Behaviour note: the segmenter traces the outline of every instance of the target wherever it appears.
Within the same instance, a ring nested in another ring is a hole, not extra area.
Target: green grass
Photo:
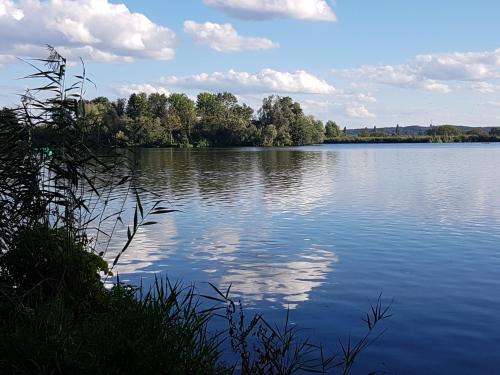
[[[0,373],[5,374],[226,374],[230,371],[220,364],[220,341],[218,335],[208,335],[207,325],[212,318],[212,313],[199,311],[189,302],[194,296],[191,290],[183,291],[187,299],[178,295],[181,290],[176,286],[170,293],[142,300],[137,299],[133,289],[117,285],[99,301],[93,303],[92,308],[85,311],[78,311],[70,307],[59,298],[47,299],[33,305],[18,304],[12,309],[3,309],[0,338]]]

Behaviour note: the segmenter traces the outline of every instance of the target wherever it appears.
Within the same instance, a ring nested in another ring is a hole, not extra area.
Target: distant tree
[[[245,104],[240,105],[236,97],[230,93],[225,92],[220,94],[203,93],[199,94],[197,100],[196,108],[199,119],[198,128],[200,138],[207,139],[211,144],[228,145],[235,145],[250,144],[254,142],[256,128],[252,126],[253,109]]]
[[[120,117],[124,116],[126,112],[126,108],[127,100],[124,98],[120,98],[115,101],[115,102],[111,103],[115,110],[117,115]]]
[[[274,141],[277,135],[277,133],[276,129],[274,125],[266,125],[262,130],[261,141],[261,145],[264,146],[272,146],[274,145]]]
[[[426,134],[432,136],[455,136],[463,134],[463,132],[458,129],[454,126],[450,125],[444,125],[440,126],[434,126],[428,130],[427,130]]]
[[[325,126],[325,135],[327,139],[336,138],[334,137],[339,137],[341,133],[339,126],[333,121],[328,121]]]
[[[487,132],[484,130],[480,128],[474,128],[476,129],[472,129],[466,132],[467,135],[483,136],[487,135]]]
[[[192,142],[191,133],[196,122],[196,107],[194,101],[192,100],[184,94],[178,94],[174,93],[168,97],[167,102],[168,109],[167,110],[168,115],[167,117],[170,121],[174,121],[175,124],[169,124],[170,128],[176,129],[179,124],[181,134],[178,134],[177,140],[182,139],[182,142]]]
[[[167,134],[167,144],[172,145],[176,143],[180,143],[182,131],[182,124],[181,119],[175,111],[169,110],[161,120],[161,125],[165,130]]]
[[[148,98],[148,106],[151,117],[161,119],[165,117],[168,107],[168,99],[165,94],[155,93],[151,93]]]
[[[138,94],[134,93],[130,95],[127,103],[126,112],[127,116],[133,119],[137,119],[140,117],[147,117],[149,114],[148,98],[146,93],[140,93]]]
[[[324,130],[322,122],[319,121],[310,116],[305,115],[299,103],[293,101],[291,97],[269,96],[263,100],[262,106],[258,112],[258,124],[261,129],[269,125],[273,125],[277,132],[274,142],[275,146],[300,145],[309,144],[322,141]]]
[[[346,136],[347,136],[348,132],[347,134],[347,127],[344,127],[343,131],[343,135]]]
[[[492,136],[500,136],[500,127],[493,127],[495,128],[491,128],[489,134]]]
[[[324,142],[325,136],[325,128],[322,121],[314,119],[314,117],[310,116],[311,120],[313,124],[313,126],[311,140],[313,144],[319,144]]]
[[[88,102],[84,102],[85,114],[85,131],[89,139],[95,142],[108,144],[113,141],[114,135],[120,126],[120,121],[115,109],[111,102],[105,97],[98,97]]]
[[[398,123],[396,126],[395,134],[399,136],[400,134],[400,127]]]
[[[111,103],[108,98],[101,96],[91,100],[90,103],[94,104],[101,105],[104,107],[109,108],[111,105]]]
[[[370,133],[367,127],[365,127],[365,129],[358,135],[361,137],[369,137],[370,135]]]

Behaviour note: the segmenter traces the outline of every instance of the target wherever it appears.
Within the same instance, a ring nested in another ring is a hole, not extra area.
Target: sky
[[[80,57],[85,61],[87,73],[98,87],[87,87],[87,97],[106,96],[110,98],[126,97],[133,92],[183,92],[193,98],[201,91],[218,92],[227,91],[235,93],[239,100],[257,109],[266,95],[290,96],[300,102],[306,113],[325,121],[332,120],[347,128],[442,124],[500,127],[500,0],[426,0],[412,1],[390,0],[95,0],[0,0],[0,105],[12,106],[17,103],[17,94],[25,89],[30,82],[18,79],[32,72],[28,66],[16,57],[46,57],[45,44],[52,45],[71,62],[71,72],[78,75],[81,68],[78,63]]]

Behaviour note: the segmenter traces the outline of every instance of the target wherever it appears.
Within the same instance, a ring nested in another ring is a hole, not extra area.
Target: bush
[[[53,229],[40,225],[32,229],[23,231],[18,235],[13,248],[0,258],[0,271],[3,279],[9,287],[18,291],[25,291],[31,297],[37,296],[41,300],[58,297],[69,303],[84,303],[90,307],[104,292],[104,287],[101,281],[100,274],[105,274],[109,272],[107,263],[99,256],[85,249],[84,245],[77,242],[74,237],[64,229]]]

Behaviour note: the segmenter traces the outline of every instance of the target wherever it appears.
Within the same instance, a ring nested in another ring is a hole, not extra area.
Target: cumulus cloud
[[[326,0],[227,0],[204,0],[204,3],[209,6],[220,9],[226,13],[238,18],[260,20],[260,19],[283,18],[288,18],[312,21],[324,21],[333,22],[336,20],[336,16]]]
[[[265,38],[249,37],[241,36],[231,24],[220,24],[208,22],[202,24],[189,20],[184,22],[184,31],[195,41],[201,44],[207,45],[214,50],[221,52],[239,52],[247,50],[262,50],[276,48],[279,46],[269,39]]]
[[[161,86],[157,86],[149,84],[130,84],[126,85],[118,86],[117,90],[118,94],[122,96],[129,96],[134,93],[144,93],[148,94],[157,93],[164,94],[168,96],[170,95],[170,92],[165,88]]]
[[[432,92],[447,93],[451,91],[448,85],[420,76],[411,70],[410,65],[392,66],[387,65],[385,66],[366,66],[355,69],[342,70],[342,75],[352,78],[356,78],[378,83],[399,87],[410,88],[417,88]]]
[[[345,109],[346,115],[350,118],[358,119],[362,119],[375,118],[376,116],[372,113],[363,105],[358,104],[355,104],[351,105],[347,105]]]
[[[360,68],[343,70],[339,72],[346,77],[362,79],[377,83],[409,88],[416,88],[439,93],[447,93],[451,91],[450,82],[465,82],[469,81],[478,82],[476,86],[484,91],[489,89],[486,81],[500,78],[500,48],[495,51],[425,55],[419,55],[413,60],[406,64],[398,65],[372,66],[364,66]]]
[[[78,1],[66,0],[21,0],[15,2],[11,0],[0,0],[0,63],[4,60],[23,53],[30,55],[39,53],[40,47],[48,43],[71,56],[81,56],[89,60],[108,62],[117,61],[131,61],[137,58],[142,59],[171,60],[175,57],[176,37],[175,33],[166,27],[155,24],[143,14],[131,12],[126,5],[111,3],[107,0],[82,0]]]
[[[302,70],[294,72],[282,72],[269,69],[265,69],[257,73],[239,72],[232,70],[225,72],[217,72],[209,74],[205,73],[180,77],[173,76],[162,78],[161,83],[166,85],[188,89],[209,90],[228,90],[237,93],[293,93],[316,94],[334,94],[336,90],[332,85],[314,75]]]
[[[500,77],[500,48],[494,51],[459,53],[428,55],[418,55],[412,65],[417,73],[430,79],[446,81],[456,80],[461,81],[481,81]]]

